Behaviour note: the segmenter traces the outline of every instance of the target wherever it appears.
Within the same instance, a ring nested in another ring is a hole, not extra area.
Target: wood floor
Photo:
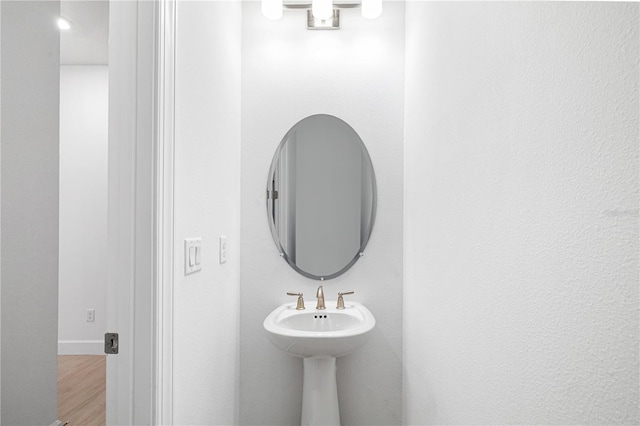
[[[91,425],[106,425],[106,355],[58,355],[58,419],[70,426]]]

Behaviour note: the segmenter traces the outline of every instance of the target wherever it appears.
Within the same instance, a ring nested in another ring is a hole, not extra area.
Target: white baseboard
[[[60,340],[58,343],[58,355],[104,355],[104,341],[100,340]]]

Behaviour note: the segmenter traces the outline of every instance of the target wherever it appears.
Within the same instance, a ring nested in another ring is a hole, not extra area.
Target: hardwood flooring
[[[106,355],[58,355],[58,419],[70,426],[101,425],[106,425]]]

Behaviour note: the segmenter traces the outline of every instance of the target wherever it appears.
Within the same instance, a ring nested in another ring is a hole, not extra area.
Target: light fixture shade
[[[374,19],[380,16],[382,12],[382,0],[362,0],[362,16],[367,19]]]
[[[312,13],[314,18],[322,20],[329,19],[333,14],[333,7],[332,0],[312,0]]]
[[[272,20],[276,20],[282,18],[283,8],[283,0],[262,0],[262,12],[265,17]]]

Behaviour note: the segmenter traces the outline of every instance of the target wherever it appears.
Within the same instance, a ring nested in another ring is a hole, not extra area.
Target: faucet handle
[[[350,291],[348,292],[338,292],[338,297],[337,306],[336,308],[340,310],[345,309],[343,295],[347,295],[354,294],[354,291]]]
[[[304,310],[305,308],[303,297],[303,293],[287,292],[287,295],[293,296],[297,296],[298,298],[297,303],[296,310]]]

